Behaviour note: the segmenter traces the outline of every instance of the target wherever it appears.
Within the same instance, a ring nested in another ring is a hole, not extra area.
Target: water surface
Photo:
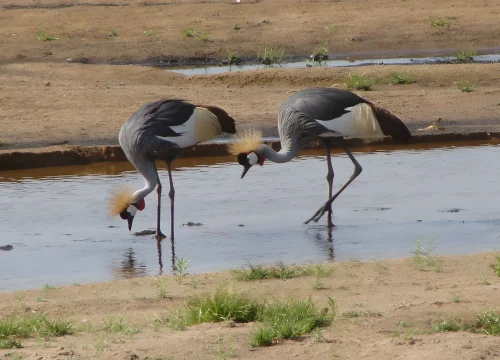
[[[435,254],[464,254],[498,249],[500,230],[500,210],[496,198],[500,189],[499,148],[495,143],[465,147],[444,146],[425,150],[425,145],[403,148],[383,147],[354,153],[365,170],[334,203],[334,230],[330,235],[324,226],[326,216],[317,224],[309,226],[302,225],[326,199],[326,161],[321,150],[310,151],[286,164],[266,163],[251,169],[244,179],[240,180],[241,166],[231,157],[217,157],[198,159],[179,159],[173,172],[176,195],[175,248],[176,256],[190,259],[189,273],[196,273],[241,267],[250,262],[254,264],[324,262],[352,259],[369,260],[411,256],[415,239],[420,238],[425,244],[434,238]],[[57,285],[101,281],[132,276],[157,275],[159,270],[156,242],[151,236],[136,237],[133,232],[155,227],[156,192],[146,197],[146,208],[135,217],[132,233],[127,230],[125,221],[119,218],[111,219],[106,214],[107,197],[114,187],[123,184],[136,188],[143,187],[142,177],[126,162],[0,172],[0,207],[2,211],[0,225],[0,245],[13,245],[12,251],[0,251],[0,290],[42,287],[46,284]],[[336,189],[350,176],[353,170],[352,163],[342,152],[333,156]],[[168,174],[159,162],[164,187],[162,223],[165,234],[169,229]],[[165,273],[169,273],[170,243],[167,238],[163,243],[162,255]],[[201,226],[186,226],[188,222],[201,223]]]

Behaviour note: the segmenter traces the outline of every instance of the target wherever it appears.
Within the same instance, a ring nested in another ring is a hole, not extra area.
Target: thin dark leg
[[[327,156],[327,160],[328,172],[326,178],[328,182],[328,199],[332,198],[334,173],[332,164],[331,159],[330,147],[330,143],[328,139],[325,139],[324,142],[325,147]],[[331,203],[328,209],[328,214],[327,225],[329,229],[333,228],[332,215],[332,208]]]
[[[170,184],[169,199],[170,197],[171,207],[171,219],[170,223],[171,227],[171,235],[172,249],[173,251],[174,235],[174,206],[175,190],[173,184],[172,176],[171,171],[171,163],[167,161],[167,166]]]
[[[161,276],[163,268],[162,257],[161,240],[159,239],[157,239],[157,247],[158,253],[159,269],[159,273]]]
[[[335,194],[309,219],[304,224],[308,224],[311,220],[318,221],[327,210],[332,203],[353,180],[363,171],[361,166],[354,157],[350,151],[347,147],[344,140],[341,138],[340,143],[344,149],[344,150],[349,157],[353,163],[355,167],[353,175],[349,178]]]
[[[157,241],[160,241],[166,237],[161,231],[160,225],[161,215],[161,198],[162,186],[158,176],[157,183],[158,181],[157,192],[158,196],[157,207],[157,226],[156,233],[155,237]]]

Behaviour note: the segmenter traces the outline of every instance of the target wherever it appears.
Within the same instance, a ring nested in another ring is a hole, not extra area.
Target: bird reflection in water
[[[327,249],[328,259],[329,262],[334,262],[335,254],[334,255],[333,236],[333,228],[328,226],[315,226],[308,229],[315,230],[314,239],[317,244],[322,248]]]
[[[131,278],[145,276],[147,275],[147,271],[146,266],[144,263],[137,261],[135,251],[131,248],[129,248],[124,255],[123,259],[122,259],[118,268],[114,267],[113,271],[116,277],[121,278]]]

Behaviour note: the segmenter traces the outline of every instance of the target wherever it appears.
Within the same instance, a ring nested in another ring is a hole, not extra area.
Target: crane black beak
[[[134,217],[135,216],[133,216],[129,213],[127,213],[127,217],[128,227],[129,231],[131,231],[133,221]]]
[[[242,172],[241,179],[242,179],[251,167],[253,165],[247,164],[243,165],[244,167],[243,174]]]

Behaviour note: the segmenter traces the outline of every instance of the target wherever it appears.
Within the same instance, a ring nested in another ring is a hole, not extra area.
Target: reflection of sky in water
[[[353,258],[365,260],[410,256],[416,238],[421,238],[424,244],[434,238],[435,252],[441,254],[458,254],[498,249],[500,229],[500,211],[494,197],[498,190],[500,146],[482,146],[478,147],[418,151],[410,150],[390,152],[354,153],[365,170],[334,203],[333,249],[324,226],[326,216],[317,224],[307,227],[302,224],[327,199],[326,162],[323,156],[303,156],[285,164],[266,163],[252,168],[244,179],[240,179],[241,167],[229,157],[215,165],[205,166],[202,159],[178,161],[174,177],[176,192],[176,256],[190,259],[190,273],[220,270],[243,266],[249,262],[269,264],[279,261],[297,263],[329,261],[333,255],[336,262]],[[136,188],[143,185],[142,177],[126,163],[76,167],[0,173],[0,208],[9,210],[2,212],[0,224],[0,245],[14,245],[13,251],[0,251],[0,290],[107,280],[115,278],[158,274],[158,256],[156,242],[151,235],[138,237],[127,231],[125,220],[107,218],[106,201],[112,187],[125,183]],[[133,231],[155,228],[156,192],[146,197],[146,209],[135,217]],[[353,166],[344,154],[334,154],[335,189],[352,174]],[[164,273],[170,273],[170,242],[167,237],[162,244]],[[166,233],[169,228],[169,198],[163,195],[162,225]],[[167,172],[163,169],[159,172],[165,188],[169,187]],[[202,223],[202,226],[185,226],[189,222]],[[7,177],[18,181],[4,182]],[[463,209],[455,213],[449,209]]]

